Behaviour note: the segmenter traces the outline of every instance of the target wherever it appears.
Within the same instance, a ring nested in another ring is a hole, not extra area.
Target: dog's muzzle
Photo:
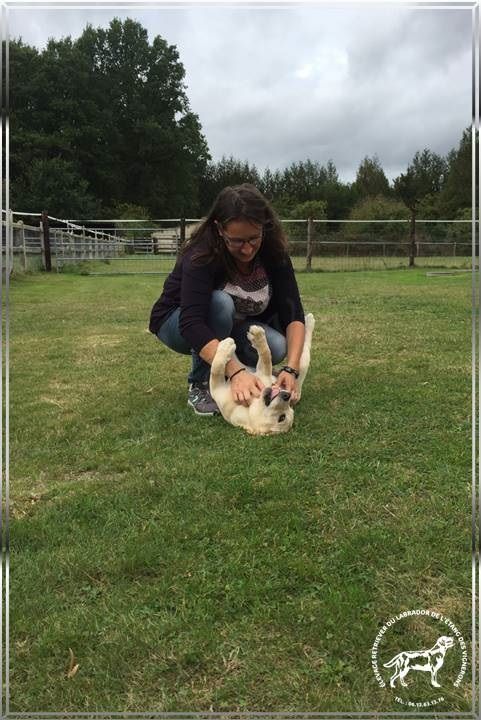
[[[290,401],[291,393],[287,391],[276,386],[268,387],[264,390],[263,396],[264,404],[268,407],[274,399],[278,396],[284,401],[286,402]]]

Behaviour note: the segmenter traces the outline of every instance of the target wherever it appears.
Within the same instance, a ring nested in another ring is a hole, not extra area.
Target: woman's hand
[[[291,400],[292,404],[296,404],[299,398],[298,393],[298,385],[297,380],[293,374],[281,370],[277,379],[277,384],[284,389],[291,393]]]
[[[245,406],[249,406],[253,399],[260,397],[261,393],[264,388],[264,385],[258,377],[244,369],[243,371],[236,374],[235,375],[230,382],[232,396],[235,402]]]

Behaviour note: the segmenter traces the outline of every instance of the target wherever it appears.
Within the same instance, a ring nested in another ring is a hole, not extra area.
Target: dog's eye
[[[279,415],[278,422],[282,422],[284,421],[286,416],[284,415],[286,414],[282,414],[280,417]]]

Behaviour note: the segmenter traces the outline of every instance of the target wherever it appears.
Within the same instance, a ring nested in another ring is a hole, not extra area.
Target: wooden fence
[[[152,272],[164,274],[172,269],[180,248],[198,223],[199,219],[166,219],[154,221],[147,227],[145,221],[129,220],[76,221],[60,220],[44,213],[26,217],[36,219],[38,224],[15,219],[21,213],[11,213],[8,220],[2,220],[2,247],[5,260],[4,265],[21,272],[42,269],[46,271],[70,269],[100,274],[111,273]],[[281,220],[289,238],[289,250],[296,270],[341,270],[398,267],[413,265],[470,268],[472,261],[471,221],[417,221],[413,247],[409,220],[365,221],[310,219],[304,220]]]

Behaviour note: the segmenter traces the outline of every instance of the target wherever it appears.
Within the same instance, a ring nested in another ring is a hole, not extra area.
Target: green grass
[[[82,260],[77,262],[71,261],[65,262],[62,267],[62,273],[113,275],[118,274],[143,273],[170,273],[175,263],[175,256],[163,255],[137,255],[124,256],[107,260]],[[311,269],[318,272],[332,272],[341,271],[401,269],[408,267],[409,257],[355,256],[312,256]],[[472,257],[462,256],[431,256],[431,257],[416,257],[416,267],[424,268],[471,269]],[[292,256],[292,260],[296,270],[304,270],[306,266],[305,256]]]
[[[397,269],[408,269],[409,257],[383,256],[371,256],[341,255],[336,257],[318,256],[312,256],[311,269],[314,271],[327,272],[346,271],[363,271]],[[472,269],[472,258],[465,256],[436,256],[424,257],[420,256],[415,258],[416,267],[423,268]],[[292,257],[293,263],[296,270],[304,270],[306,266],[306,261],[304,257]]]
[[[208,711],[399,712],[390,690],[378,688],[370,667],[371,645],[384,620],[406,609],[423,608],[444,612],[470,639],[470,416],[471,280],[467,275],[427,278],[424,270],[298,275],[305,308],[317,317],[312,363],[292,432],[283,437],[252,437],[216,418],[196,418],[186,404],[186,376],[190,360],[170,352],[146,331],[151,306],[160,293],[162,277],[88,277],[36,274],[11,280],[11,660],[10,677],[11,711],[153,712]],[[461,688],[445,687],[439,711],[468,711],[470,669]],[[425,643],[421,620],[396,629],[393,648]],[[74,678],[64,678],[71,647],[80,667]],[[417,681],[429,697],[429,683],[424,675]]]

